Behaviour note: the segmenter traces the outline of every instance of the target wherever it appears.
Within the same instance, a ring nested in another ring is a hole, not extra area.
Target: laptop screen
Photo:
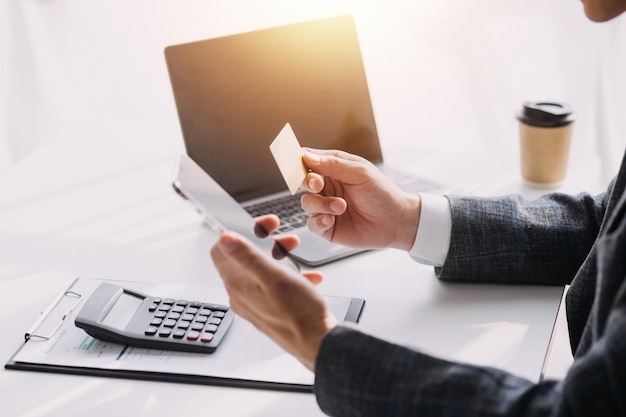
[[[165,55],[187,154],[239,202],[288,189],[269,151],[269,145],[288,121],[302,146],[325,149],[339,149],[360,155],[375,163],[383,161],[354,21],[350,15],[330,18],[166,47]]]

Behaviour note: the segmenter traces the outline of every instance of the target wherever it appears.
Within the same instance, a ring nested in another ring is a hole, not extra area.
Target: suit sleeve
[[[330,416],[405,416],[522,417],[550,417],[580,416],[609,417],[626,415],[626,363],[622,356],[626,348],[626,303],[615,313],[609,331],[588,355],[576,360],[563,381],[546,381],[536,384],[498,369],[451,362],[380,340],[349,327],[341,326],[334,329],[323,341],[316,363],[315,393],[320,408]]]
[[[466,417],[513,416],[535,417],[544,416],[626,416],[626,362],[624,358],[626,346],[626,268],[621,258],[612,262],[623,269],[611,272],[615,285],[600,293],[600,300],[591,320],[607,324],[591,326],[596,329],[593,343],[584,355],[577,357],[563,381],[545,381],[535,383],[498,369],[448,361],[402,346],[383,341],[347,326],[336,327],[323,339],[316,363],[315,395],[323,412],[335,416],[462,416]],[[591,248],[602,223],[606,202],[604,195],[595,198],[584,194],[572,197],[556,194],[531,202],[514,197],[483,199],[450,197],[453,219],[451,245],[446,262],[437,272],[442,279],[553,284],[562,284],[569,281]],[[619,257],[624,250],[609,252]],[[626,225],[621,237],[626,241]]]
[[[452,215],[452,227],[449,251],[444,266],[434,268],[439,278],[448,280],[557,285],[568,285],[589,252],[600,229],[606,206],[606,192],[596,197],[586,194],[572,196],[561,194],[550,194],[530,202],[516,195],[488,198],[469,198],[449,196]]]

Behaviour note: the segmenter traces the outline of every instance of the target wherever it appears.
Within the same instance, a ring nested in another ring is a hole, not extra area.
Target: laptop
[[[323,149],[339,149],[367,158],[408,191],[435,191],[436,184],[391,170],[385,167],[353,16],[344,15],[194,42],[169,46],[165,50],[165,58],[180,123],[187,156],[254,217],[262,214],[273,213],[281,217],[281,233],[299,234],[301,245],[292,255],[302,263],[316,266],[364,251],[330,243],[306,229],[307,214],[300,209],[300,195],[291,196],[269,149],[269,145],[286,123],[290,123],[302,146]],[[178,178],[179,188],[184,189],[184,181]]]

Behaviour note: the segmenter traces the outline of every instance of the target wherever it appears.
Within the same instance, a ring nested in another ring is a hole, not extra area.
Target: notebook
[[[305,264],[319,265],[363,251],[330,243],[309,231],[305,226],[307,216],[300,209],[300,195],[291,196],[269,149],[269,145],[286,123],[290,124],[302,146],[323,149],[338,149],[362,156],[374,163],[406,190],[426,192],[436,191],[438,186],[422,179],[400,174],[385,167],[371,102],[354,19],[349,14],[194,42],[169,46],[165,50],[165,58],[187,155],[253,216],[268,213],[278,214],[282,222],[281,232],[298,233],[302,242],[296,257]]]

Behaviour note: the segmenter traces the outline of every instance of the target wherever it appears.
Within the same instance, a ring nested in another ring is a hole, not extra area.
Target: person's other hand
[[[267,256],[257,247],[243,237],[233,232],[227,231],[221,234],[218,240],[211,250],[211,256],[229,294],[231,307],[235,313],[252,323],[256,328],[267,335],[289,353],[293,355],[309,369],[313,370],[322,339],[337,324],[337,320],[328,309],[325,302],[315,290],[312,283],[321,280],[321,275],[316,273],[306,273],[302,275],[293,269]]]
[[[307,174],[302,186],[308,193],[302,196],[301,203],[304,210],[314,214],[308,220],[307,225],[309,229],[330,241],[353,247],[373,248],[392,247],[408,251],[413,245],[419,221],[421,202],[419,195],[411,195],[403,191],[380,171],[377,167],[365,159],[345,152],[333,150],[307,149],[303,156],[304,164],[312,171]]]

